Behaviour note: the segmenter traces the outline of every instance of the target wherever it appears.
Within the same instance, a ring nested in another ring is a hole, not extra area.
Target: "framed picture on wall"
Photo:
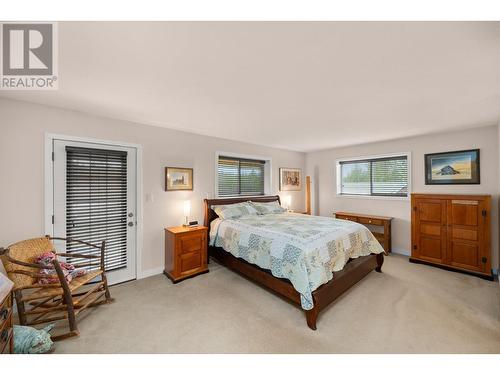
[[[279,181],[279,191],[301,191],[301,170],[292,168],[280,168],[279,171],[280,180]]]
[[[193,169],[191,168],[165,167],[165,191],[193,190]]]
[[[429,154],[425,154],[425,184],[430,185],[457,184],[480,184],[480,149],[474,149],[472,150],[455,151]]]

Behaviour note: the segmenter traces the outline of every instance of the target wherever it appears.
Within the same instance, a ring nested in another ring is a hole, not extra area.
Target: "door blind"
[[[218,196],[241,196],[264,195],[265,161],[235,158],[219,156],[218,165]]]
[[[66,233],[68,238],[78,239],[98,245],[104,240],[106,241],[105,254],[105,267],[107,271],[116,270],[127,266],[127,152],[66,146],[67,167],[66,184]],[[67,253],[75,252],[79,253],[100,255],[97,250],[80,244],[67,243]],[[72,264],[89,264],[87,259],[81,259],[73,258]],[[98,268],[98,262],[92,262],[88,268]]]

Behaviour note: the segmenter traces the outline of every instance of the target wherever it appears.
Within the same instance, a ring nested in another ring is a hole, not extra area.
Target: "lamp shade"
[[[184,216],[186,217],[190,216],[191,208],[191,204],[189,200],[185,200],[183,206]]]
[[[292,197],[289,195],[284,197],[283,202],[286,208],[290,208],[292,200]]]

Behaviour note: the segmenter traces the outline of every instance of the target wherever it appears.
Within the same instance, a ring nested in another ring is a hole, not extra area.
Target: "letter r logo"
[[[2,24],[2,42],[3,46],[2,50],[3,54],[2,59],[3,75],[53,75],[53,24]]]

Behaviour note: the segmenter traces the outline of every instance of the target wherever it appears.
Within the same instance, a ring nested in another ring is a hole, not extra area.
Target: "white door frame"
[[[44,230],[46,234],[52,234],[54,229],[52,224],[53,206],[53,194],[54,190],[53,181],[53,164],[52,160],[53,144],[53,140],[71,141],[98,144],[106,146],[118,146],[136,148],[136,203],[137,207],[136,218],[137,222],[136,227],[136,278],[138,279],[151,276],[142,272],[142,255],[143,233],[143,212],[142,195],[143,183],[142,160],[142,145],[123,142],[80,137],[49,133],[45,133],[44,162]]]

